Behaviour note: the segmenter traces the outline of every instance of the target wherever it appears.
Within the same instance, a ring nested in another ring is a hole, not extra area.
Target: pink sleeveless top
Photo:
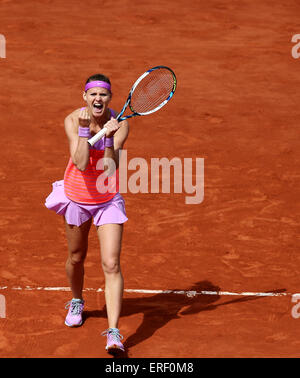
[[[73,201],[86,204],[97,204],[106,202],[112,199],[119,191],[119,174],[118,169],[114,172],[112,176],[105,178],[103,174],[103,164],[102,159],[104,155],[105,145],[105,136],[97,142],[93,147],[89,146],[90,152],[89,161],[85,171],[80,171],[73,163],[70,157],[64,176],[64,188],[66,196]],[[116,114],[111,110],[112,117]]]

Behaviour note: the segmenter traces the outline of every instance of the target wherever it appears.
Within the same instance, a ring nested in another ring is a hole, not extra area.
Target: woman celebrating
[[[68,304],[69,310],[65,320],[67,327],[81,326],[84,303],[82,294],[84,278],[84,262],[88,247],[88,236],[93,218],[101,248],[101,256],[102,266],[105,278],[105,297],[108,321],[108,329],[101,334],[107,336],[106,350],[112,352],[124,349],[118,327],[120,313],[123,294],[123,278],[120,267],[120,257],[123,227],[123,223],[127,221],[124,201],[119,192],[118,170],[119,162],[119,150],[123,148],[129,132],[129,126],[126,120],[119,123],[114,117],[116,113],[108,107],[112,97],[111,86],[109,78],[101,74],[97,74],[90,77],[86,82],[83,98],[86,103],[86,108],[77,109],[65,118],[65,130],[69,141],[70,153],[70,159],[64,175],[64,180],[58,181],[53,184],[53,190],[46,200],[46,207],[64,216],[69,255],[66,264],[66,271],[72,292],[73,298]],[[106,135],[92,147],[88,144],[87,140],[100,131],[103,127],[107,128]]]

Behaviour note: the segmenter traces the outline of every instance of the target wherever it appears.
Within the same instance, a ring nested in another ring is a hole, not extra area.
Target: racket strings
[[[139,113],[146,113],[153,110],[166,100],[169,96],[173,89],[174,85],[174,78],[172,74],[169,70],[165,69],[158,69],[151,72],[138,84],[134,91],[132,95],[130,106],[133,111]]]

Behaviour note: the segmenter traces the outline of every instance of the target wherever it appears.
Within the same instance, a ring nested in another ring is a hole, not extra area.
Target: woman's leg
[[[68,247],[68,257],[66,263],[66,271],[69,281],[73,296],[73,298],[82,299],[82,295],[84,276],[84,261],[87,253],[88,245],[88,236],[92,220],[91,219],[79,226],[70,225],[65,221],[66,232]]]
[[[123,228],[123,224],[106,224],[101,226],[97,227],[97,231],[101,248],[101,256],[102,266],[105,278],[105,296],[108,321],[108,328],[118,328],[118,323],[120,315],[123,295],[123,278],[120,267],[120,258],[122,238]]]

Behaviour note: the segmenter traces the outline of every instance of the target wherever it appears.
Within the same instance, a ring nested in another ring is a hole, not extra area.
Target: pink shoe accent
[[[82,300],[77,299],[73,299],[69,302],[68,302],[65,308],[69,308],[69,310],[65,320],[65,324],[70,327],[74,327],[79,326],[82,324],[82,314],[84,307],[84,301]]]
[[[103,336],[107,336],[107,341],[106,350],[110,353],[115,353],[120,351],[124,352],[126,350],[125,349],[121,341],[123,338],[124,337],[120,334],[118,329],[116,328],[109,328],[103,332],[102,333],[101,335]]]

